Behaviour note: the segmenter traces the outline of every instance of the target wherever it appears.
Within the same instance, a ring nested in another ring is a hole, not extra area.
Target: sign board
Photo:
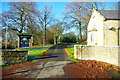
[[[18,47],[28,47],[32,46],[32,35],[31,34],[21,33],[19,34],[18,35]]]
[[[31,37],[27,36],[20,36],[20,47],[29,47],[29,38]]]

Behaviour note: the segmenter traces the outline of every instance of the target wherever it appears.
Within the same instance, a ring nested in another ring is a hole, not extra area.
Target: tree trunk
[[[54,45],[56,45],[56,34],[54,32]]]
[[[56,38],[54,38],[54,45],[56,45]]]
[[[81,22],[79,20],[79,42],[83,41],[82,40],[82,33],[81,26]]]
[[[43,32],[43,45],[45,45],[45,29]]]
[[[44,35],[43,41],[43,45],[47,44],[46,43],[46,33],[47,21],[45,20],[47,20],[46,16],[46,12],[45,11],[44,20],[44,29],[43,33],[44,31],[43,35]]]
[[[47,44],[46,43],[46,21],[44,22],[44,26],[43,37],[43,45]]]
[[[46,44],[46,23],[45,26],[45,40],[44,44]]]

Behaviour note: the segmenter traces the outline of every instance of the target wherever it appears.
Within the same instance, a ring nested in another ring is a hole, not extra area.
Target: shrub
[[[7,44],[7,49],[14,49],[15,47],[8,43]],[[2,49],[6,49],[5,48],[6,43],[4,42],[0,43],[2,44]]]

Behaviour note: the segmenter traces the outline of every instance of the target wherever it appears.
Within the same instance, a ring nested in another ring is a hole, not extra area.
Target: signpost
[[[33,42],[33,39],[32,34],[24,33],[20,33],[16,35],[18,35],[18,48],[21,47],[31,47]]]

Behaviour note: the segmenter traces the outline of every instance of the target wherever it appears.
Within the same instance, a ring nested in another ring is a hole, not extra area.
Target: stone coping
[[[73,46],[78,46],[85,47],[83,46],[95,47],[120,47],[120,46],[107,46],[103,45],[105,46],[93,45],[75,45]]]
[[[25,50],[17,49],[1,49],[4,51],[27,51],[29,50]]]
[[[32,36],[34,34],[28,33],[19,33],[16,35],[21,36]]]

